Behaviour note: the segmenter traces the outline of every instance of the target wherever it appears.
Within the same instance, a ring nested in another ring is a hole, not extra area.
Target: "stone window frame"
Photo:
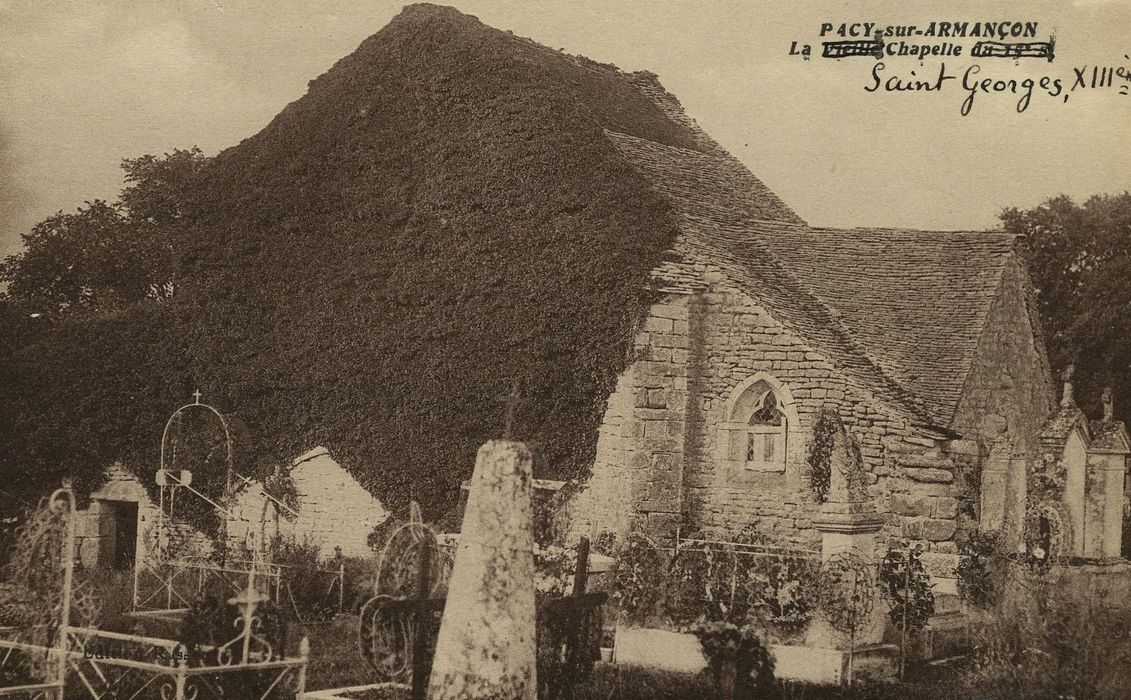
[[[799,432],[800,424],[796,408],[796,403],[789,389],[776,377],[766,371],[756,371],[733,388],[728,396],[718,431],[718,460],[725,466],[728,477],[742,481],[743,475],[764,474],[784,474],[799,443]],[[750,419],[755,410],[744,410],[740,403],[758,384],[763,384],[774,396],[784,421],[781,455],[781,460],[772,462],[748,461],[744,458],[751,428]],[[735,452],[743,452],[743,459],[735,458]]]

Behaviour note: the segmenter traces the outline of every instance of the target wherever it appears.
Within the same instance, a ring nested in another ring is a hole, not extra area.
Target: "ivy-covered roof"
[[[568,478],[582,473],[592,460],[604,407],[629,356],[633,329],[653,299],[651,271],[668,259],[677,230],[664,201],[603,135],[606,128],[693,151],[712,148],[665,99],[653,75],[634,74],[548,49],[448,8],[413,4],[319,78],[262,131],[218,155],[201,176],[192,218],[181,244],[177,306],[179,326],[197,383],[214,404],[242,418],[257,441],[254,451],[283,463],[314,445],[323,445],[383,501],[396,505],[413,489],[430,518],[455,502],[460,481],[471,474],[476,448],[503,433],[511,384],[518,380],[523,398],[515,408],[513,436],[535,444],[537,477]]]

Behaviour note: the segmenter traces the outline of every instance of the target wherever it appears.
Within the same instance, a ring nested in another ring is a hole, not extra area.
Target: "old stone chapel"
[[[1060,551],[1069,557],[1119,557],[1128,444],[1126,431],[1108,409],[1102,420],[1089,421],[1079,412],[1067,382],[1059,405],[1037,320],[1034,294],[1014,237],[999,232],[812,228],[733,157],[711,140],[658,84],[637,84],[671,119],[692,133],[700,150],[692,151],[610,131],[605,134],[632,166],[666,199],[679,226],[678,259],[653,271],[661,296],[635,334],[635,360],[621,376],[603,420],[592,479],[575,504],[581,526],[592,531],[641,529],[657,537],[702,530],[728,535],[750,528],[778,543],[809,546],[844,533],[873,533],[878,545],[900,539],[940,554],[955,554],[962,529],[1003,530],[1012,546],[1021,547],[1030,520],[1066,539]],[[847,449],[832,454],[832,489],[823,500],[814,489],[814,434],[822,414]],[[1056,503],[1034,504],[1026,489],[1035,469],[1064,469],[1067,486]]]
[[[1035,530],[1043,550],[1076,557],[1109,558],[1120,556],[1129,441],[1109,407],[1102,418],[1090,421],[1078,410],[1068,382],[1058,397],[1042,341],[1032,289],[1015,239],[995,231],[940,232],[885,229],[824,229],[811,226],[703,131],[650,72],[628,73],[486,27],[450,8],[415,4],[317,82],[263,132],[223,155],[220,183],[245,183],[243,205],[222,211],[221,230],[260,226],[274,257],[302,259],[305,250],[346,250],[372,239],[391,202],[377,198],[389,188],[358,176],[385,168],[412,174],[423,199],[401,207],[444,232],[458,213],[467,231],[512,225],[522,211],[545,205],[550,191],[563,211],[530,224],[530,229],[558,229],[559,238],[590,255],[572,212],[602,195],[601,221],[644,222],[678,232],[669,256],[651,272],[657,299],[636,329],[631,361],[607,402],[591,476],[569,507],[577,529],[587,532],[642,530],[662,539],[680,532],[709,531],[724,537],[752,529],[774,543],[806,547],[864,537],[878,547],[902,539],[940,556],[955,556],[963,533],[976,528],[1005,531],[1014,546]],[[342,211],[338,226],[311,225],[306,248],[259,221],[262,194],[289,182],[304,158],[314,164],[302,181],[295,211]],[[304,528],[315,533],[350,524],[324,501],[309,511],[324,518]],[[380,112],[394,89],[413,94],[412,110]],[[1061,475],[1055,498],[1030,488],[1034,476]],[[410,137],[422,160],[416,172],[404,152],[380,150]],[[379,510],[352,480],[358,512]],[[645,209],[634,196],[647,189],[665,206]],[[329,172],[350,173],[349,187],[321,181]],[[570,285],[594,284],[581,273],[568,270]],[[614,177],[632,185],[616,190]],[[344,544],[331,532],[326,544]],[[304,140],[316,124],[318,139]]]

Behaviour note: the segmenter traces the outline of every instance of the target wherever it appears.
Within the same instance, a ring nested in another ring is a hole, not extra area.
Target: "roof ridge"
[[[731,183],[751,195],[760,193],[749,184],[757,179],[746,166],[728,153],[724,156],[668,145],[605,129],[606,135],[633,167],[644,174],[648,186],[673,205],[668,215],[674,218],[681,232],[674,246],[693,248],[683,253],[708,257],[727,270],[733,281],[774,314],[777,321],[825,352],[831,361],[845,373],[851,383],[873,394],[906,416],[914,424],[940,429],[916,395],[889,373],[843,323],[841,315],[833,310],[807,285],[802,282],[767,244],[750,230],[758,224],[786,229],[810,230],[803,220],[766,219],[760,211],[750,217],[752,202],[728,201],[727,212],[739,217],[721,222],[706,212],[687,211],[688,198],[696,193],[660,189],[658,180],[648,176],[647,168],[657,166],[642,152],[642,147],[676,157],[681,162],[722,164],[729,173],[741,175],[741,182]],[[759,270],[736,254],[730,246],[755,246],[758,250],[757,260],[764,266]],[[757,288],[744,281],[752,273],[768,283]],[[680,182],[681,186],[694,187],[695,182]],[[803,322],[802,317],[813,319],[809,325]]]
[[[978,314],[976,325],[979,329],[973,351],[966,365],[965,371],[959,394],[959,400],[955,401],[947,421],[948,426],[953,424],[961,403],[961,396],[964,395],[974,371],[974,362],[988,332],[987,322],[992,311],[995,303],[1000,297],[1002,288],[1006,281],[1004,276],[1009,263],[1004,263],[996,272],[993,287],[994,291],[989,300]]]
[[[666,144],[638,136],[603,128],[606,137],[611,137],[615,145],[617,139],[626,140],[663,149],[673,149],[679,151],[682,156],[693,159],[708,160],[721,164],[740,172],[743,177],[753,182],[755,187],[745,189],[748,194],[768,197],[772,204],[784,210],[785,218],[764,218],[758,215],[742,217],[744,221],[797,227],[809,229],[809,225],[799,216],[775,193],[752,173],[745,164],[713,142],[717,150],[704,151]],[[657,105],[662,111],[664,107]]]
[[[810,226],[811,230],[817,233],[842,233],[865,232],[888,233],[922,235],[943,237],[953,235],[964,235],[984,237],[988,241],[1000,242],[1016,240],[1023,235],[998,229],[940,229],[870,226],[857,226],[846,228],[823,226]]]

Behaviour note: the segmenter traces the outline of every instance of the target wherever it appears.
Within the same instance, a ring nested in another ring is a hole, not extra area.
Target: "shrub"
[[[956,570],[958,593],[963,602],[982,610],[988,609],[998,604],[1002,595],[1007,574],[1007,561],[1002,550],[1001,539],[997,533],[991,532],[973,531],[961,546],[960,553],[963,555]]]
[[[619,538],[616,532],[609,530],[602,530],[593,538],[590,551],[607,556],[615,557],[619,549]]]
[[[322,621],[332,618],[338,610],[338,602],[336,590],[332,588],[333,575],[324,570],[330,568],[321,560],[319,546],[307,540],[299,541],[286,537],[278,537],[272,543],[273,563],[282,567],[281,574],[284,580],[282,588],[302,621]]]
[[[880,585],[889,602],[889,616],[893,625],[905,631],[917,632],[925,628],[929,620],[935,611],[935,600],[929,576],[920,558],[920,551],[916,548],[893,548],[888,551],[879,569]]]
[[[766,647],[762,644],[753,628],[749,626],[740,626],[726,622],[703,622],[690,628],[698,639],[720,693],[723,697],[764,698],[775,691],[773,658]]]
[[[662,585],[667,569],[668,559],[649,538],[639,533],[632,533],[626,539],[620,551],[613,574],[614,599],[628,624],[643,625],[659,611],[658,586]]]
[[[344,592],[345,610],[353,614],[357,614],[364,602],[375,594],[375,584],[378,576],[377,561],[376,557],[345,557],[342,561],[344,568]]]

